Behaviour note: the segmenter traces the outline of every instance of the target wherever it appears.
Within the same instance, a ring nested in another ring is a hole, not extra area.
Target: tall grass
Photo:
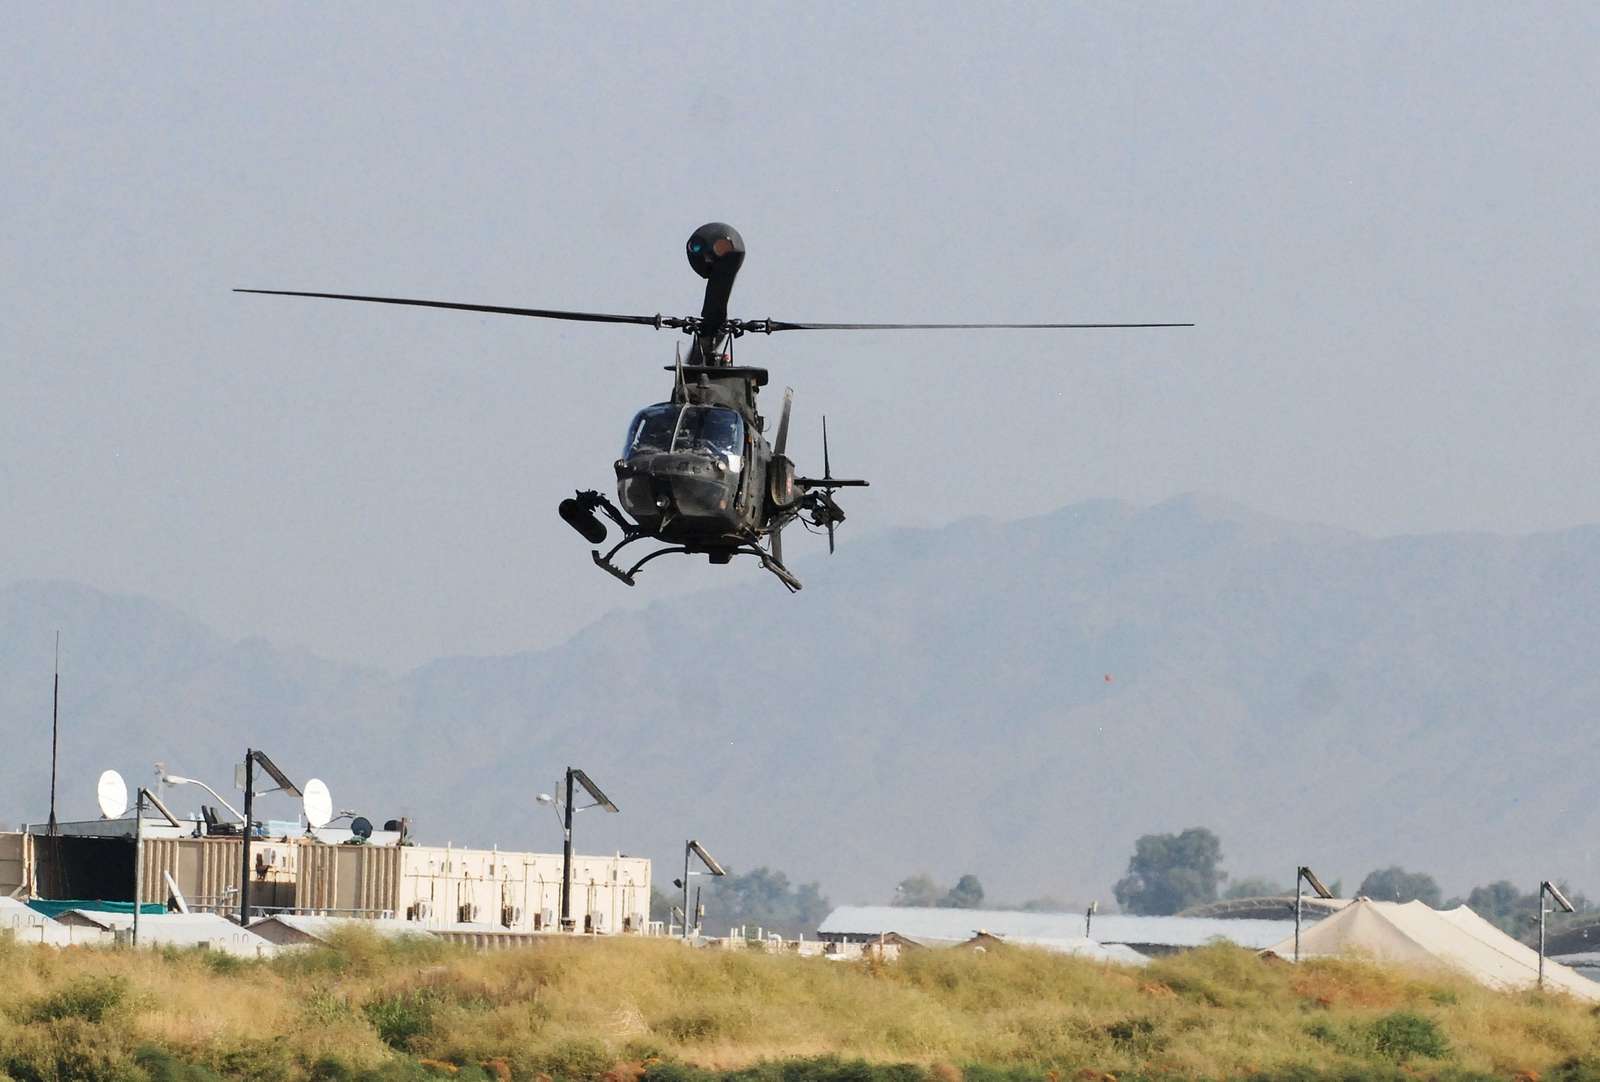
[[[0,947],[0,1080],[331,1080],[457,1079],[634,1082],[694,1082],[736,1074],[744,1082],[1009,1082],[1103,1078],[1267,1079],[1402,1078],[1600,1079],[1600,1021],[1589,1007],[1555,996],[1495,993],[1449,975],[1421,976],[1359,962],[1310,962],[1295,968],[1220,945],[1161,960],[1141,970],[1109,966],[1023,949],[914,952],[891,964],[846,963],[744,952],[690,951],[675,942],[628,940],[552,941],[524,951],[476,954],[429,940],[390,940],[349,932],[329,946],[258,962],[220,963],[204,953]]]

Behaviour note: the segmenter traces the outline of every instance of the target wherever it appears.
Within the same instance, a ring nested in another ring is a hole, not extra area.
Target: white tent
[[[40,913],[18,900],[0,896],[0,934],[10,934],[18,943],[39,943],[62,946],[77,942],[93,941],[99,939],[99,933],[74,935],[73,930]]]
[[[1120,944],[1103,944],[1084,937],[1055,938],[1049,937],[1000,936],[993,933],[983,932],[966,943],[976,945],[988,937],[1003,943],[1070,955],[1093,961],[1135,966],[1149,965],[1150,959],[1130,947]]]
[[[1440,912],[1419,901],[1405,903],[1381,902],[1363,898],[1301,932],[1301,958],[1355,955],[1403,965],[1453,969],[1493,988],[1529,988],[1537,983],[1539,955],[1463,906]],[[1547,958],[1545,962],[1545,986],[1589,1001],[1600,1002],[1600,985]],[[1270,948],[1274,954],[1292,959],[1295,941],[1292,936]]]
[[[201,947],[243,957],[266,957],[276,951],[276,945],[217,914],[197,913],[140,914],[140,946]],[[59,921],[62,925],[99,928],[109,932],[132,929],[133,914],[77,909],[63,913]]]
[[[347,928],[365,928],[384,938],[408,935],[427,936],[429,931],[415,923],[397,919],[376,919],[288,914],[278,914],[257,920],[250,925],[250,931],[280,946],[300,946],[328,942],[337,930]]]

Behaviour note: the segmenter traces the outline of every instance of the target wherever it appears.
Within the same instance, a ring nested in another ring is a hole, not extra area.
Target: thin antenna
[[[47,832],[52,837],[57,835],[56,798],[59,703],[59,644],[60,634],[58,629],[56,633],[52,719],[52,742],[50,808]]]

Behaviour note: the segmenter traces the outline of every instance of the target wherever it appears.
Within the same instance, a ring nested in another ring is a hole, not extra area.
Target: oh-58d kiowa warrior
[[[706,283],[700,316],[622,315],[332,293],[242,289],[237,292],[346,300],[680,330],[691,338],[687,357],[676,357],[670,398],[638,411],[627,429],[621,457],[615,461],[617,503],[597,490],[581,490],[559,504],[559,515],[594,546],[605,546],[608,520],[620,530],[621,540],[591,553],[595,564],[631,587],[645,564],[665,554],[704,554],[713,564],[726,564],[736,555],[752,556],[793,592],[802,586],[783,561],[782,531],[793,522],[826,532],[832,553],[836,528],[846,518],[835,497],[837,491],[869,482],[832,476],[824,417],[822,477],[801,477],[787,453],[792,390],[786,390],[776,431],[770,446],[756,401],[769,376],[765,369],[734,364],[733,342],[744,335],[794,331],[1135,328],[1193,326],[1186,323],[831,323],[729,318],[728,300],[746,251],[741,235],[728,224],[711,223],[696,229],[687,242],[688,263]],[[640,542],[660,545],[630,564],[616,560],[623,549]]]

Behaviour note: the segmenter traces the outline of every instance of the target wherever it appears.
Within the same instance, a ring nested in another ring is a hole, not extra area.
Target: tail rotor
[[[835,527],[847,517],[833,497],[834,492],[844,487],[867,487],[869,482],[865,480],[836,478],[832,476],[827,424],[825,415],[822,422],[823,433],[824,475],[822,479],[798,478],[796,483],[806,491],[803,506],[814,526],[825,528],[828,536],[830,555],[835,551]]]

